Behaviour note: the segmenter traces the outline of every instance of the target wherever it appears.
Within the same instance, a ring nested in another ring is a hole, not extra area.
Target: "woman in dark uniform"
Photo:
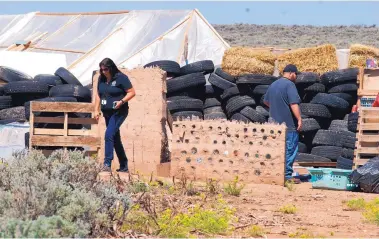
[[[111,172],[111,163],[114,157],[113,153],[115,149],[121,167],[115,171],[122,172],[128,172],[128,161],[121,140],[120,132],[119,128],[127,117],[129,108],[128,105],[128,101],[132,99],[135,95],[135,91],[128,77],[120,71],[112,60],[108,58],[104,58],[99,64],[100,68],[100,75],[98,81],[98,93],[95,100],[95,116],[98,120],[100,115],[100,109],[103,114],[106,123],[105,140],[105,155],[103,171]]]

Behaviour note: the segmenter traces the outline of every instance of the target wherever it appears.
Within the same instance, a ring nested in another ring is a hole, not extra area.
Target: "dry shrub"
[[[265,50],[258,50],[253,48],[243,47],[235,47],[229,49],[225,51],[223,58],[222,65],[222,69],[230,74],[235,76],[245,74],[251,73],[262,74],[273,74],[276,57],[272,52]]]
[[[370,58],[375,58],[373,59],[379,60],[379,49],[374,47],[362,45],[360,44],[354,44],[350,46],[349,66],[350,67],[365,67],[366,65],[366,60]]]
[[[320,74],[330,71],[338,69],[338,64],[336,52],[336,49],[333,45],[328,44],[324,45],[310,48],[304,48],[298,49],[291,51],[286,52],[278,56],[278,63],[279,71],[282,72],[284,68],[287,64],[293,64],[297,66],[299,71],[304,72],[314,72]]]
[[[62,151],[57,151],[47,158],[40,152],[31,150],[28,155],[17,156],[0,165],[0,236],[5,237],[85,237],[89,236],[102,237],[113,235],[117,235],[116,229],[117,225],[121,225],[129,207],[130,202],[128,193],[124,192],[114,182],[99,182],[97,178],[100,168],[94,159],[86,157],[79,151],[66,153]]]

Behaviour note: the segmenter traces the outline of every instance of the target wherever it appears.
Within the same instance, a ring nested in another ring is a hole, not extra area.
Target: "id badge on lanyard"
[[[109,93],[108,93],[110,85],[109,87],[109,84],[106,83],[106,89],[102,98],[101,99],[101,105],[105,106],[106,104],[107,106],[107,98],[109,97]]]

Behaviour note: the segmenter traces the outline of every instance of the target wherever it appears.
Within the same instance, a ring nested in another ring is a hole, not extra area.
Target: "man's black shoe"
[[[128,171],[129,173],[128,168],[124,167],[116,170],[118,172],[123,172],[128,173]]]

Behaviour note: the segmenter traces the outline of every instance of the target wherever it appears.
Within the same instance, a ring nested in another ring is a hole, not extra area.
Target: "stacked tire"
[[[0,66],[0,81],[6,83],[0,87],[0,121],[6,123],[18,121],[24,122],[29,120],[30,112],[30,104],[32,101],[51,102],[91,102],[91,92],[89,88],[83,86],[75,76],[65,68],[61,67],[57,69],[54,75],[44,74],[40,74],[33,77],[14,69],[8,67]],[[51,117],[63,117],[63,113],[49,113],[36,113],[37,115]],[[50,124],[36,124],[37,127],[47,128],[56,127],[56,125]],[[69,117],[88,117],[88,114],[73,114]],[[82,128],[82,125],[69,125],[69,128],[76,129]]]
[[[354,152],[356,138],[355,133],[357,121],[356,113],[349,114],[353,105],[357,99],[357,83],[358,68],[351,68],[342,70],[328,72],[319,77],[314,73],[303,73],[299,75],[296,81],[296,85],[300,96],[302,100],[300,107],[303,120],[303,126],[300,135],[299,152],[296,158],[296,162],[337,162],[337,168],[351,169]]]

